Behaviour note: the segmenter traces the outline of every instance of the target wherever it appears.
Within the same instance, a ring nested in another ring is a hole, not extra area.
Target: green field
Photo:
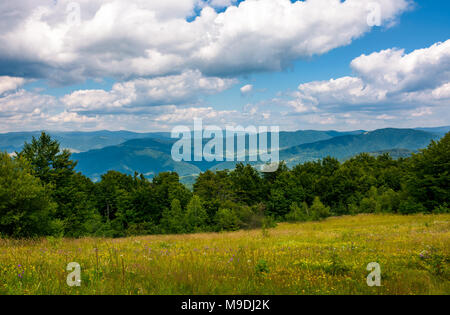
[[[0,294],[342,294],[450,294],[450,214],[405,216],[389,215],[366,215],[331,218],[322,222],[295,224],[280,224],[277,228],[266,231],[256,230],[227,233],[137,237],[122,239],[47,239],[31,241],[0,240]],[[65,283],[69,273],[66,269],[69,262],[80,263],[82,283],[80,287],[70,287]],[[365,281],[370,272],[365,269],[370,262],[377,262],[381,267],[381,287],[369,287]]]

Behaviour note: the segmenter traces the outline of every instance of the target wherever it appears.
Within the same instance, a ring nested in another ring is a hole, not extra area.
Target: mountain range
[[[73,159],[78,161],[77,170],[94,180],[99,180],[101,176],[110,170],[114,170],[130,174],[137,172],[151,178],[160,172],[175,171],[179,174],[184,183],[192,183],[198,174],[207,170],[234,169],[236,162],[175,162],[171,157],[172,146],[179,139],[170,139],[170,133],[136,133],[125,131],[112,132],[108,131],[98,131],[94,132],[48,132],[60,142],[63,148],[67,148],[74,152]],[[310,130],[290,132],[280,132],[280,160],[284,160],[290,166],[331,156],[341,160],[345,160],[360,153],[365,152],[375,155],[390,153],[394,158],[405,157],[423,148],[427,147],[431,140],[437,140],[450,131],[450,127],[401,129],[382,129],[368,132],[361,130],[347,132]],[[0,134],[0,150],[11,152],[19,151],[25,141],[30,142],[32,137],[38,137],[40,132],[22,132],[16,133]],[[204,138],[203,145],[210,140]],[[254,161],[253,165],[262,164]],[[247,160],[250,153],[246,152]]]
[[[170,133],[137,133],[126,131],[114,131],[74,132],[45,131],[48,133],[55,139],[59,141],[62,148],[68,149],[74,152],[83,152],[95,149],[99,149],[110,146],[118,145],[132,139],[150,138],[165,139],[170,138]],[[25,142],[31,142],[33,137],[39,138],[41,131],[36,131],[34,132],[17,132],[0,134],[0,151],[6,151],[10,153],[21,150]]]

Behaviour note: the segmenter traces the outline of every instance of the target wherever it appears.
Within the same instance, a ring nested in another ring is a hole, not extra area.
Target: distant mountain
[[[419,130],[405,129],[382,129],[357,135],[349,135],[336,137],[328,140],[297,146],[284,150],[280,152],[280,158],[285,161],[290,165],[301,163],[312,160],[321,159],[330,156],[340,159],[344,159],[364,152],[372,152],[386,150],[390,150],[393,148],[399,148],[414,151],[428,146],[431,140],[435,140],[441,137],[435,134]]]
[[[361,130],[356,131],[344,132],[333,131],[329,131],[301,130],[303,131],[289,132],[280,132],[280,149],[284,149],[308,143],[312,143],[325,140],[331,139],[339,136],[350,135],[357,135],[366,132]]]
[[[415,128],[415,130],[419,130],[427,132],[439,134],[439,135],[443,136],[447,133],[450,132],[450,126],[444,126],[440,127],[424,128]]]
[[[146,139],[134,139],[119,145],[113,146],[72,155],[73,159],[78,161],[77,170],[95,180],[99,180],[101,175],[113,170],[129,174],[136,172],[144,174],[144,176],[151,178],[159,173],[169,171],[176,171],[181,176],[188,176],[200,173],[202,171],[197,166],[183,162],[174,162],[171,156],[171,150],[174,140]]]
[[[78,153],[118,145],[130,140],[151,138],[154,139],[170,139],[170,132],[142,133],[137,133],[126,131],[105,131],[83,132],[67,132],[45,131],[61,143],[61,147],[65,149],[69,149],[73,152]],[[286,148],[307,143],[330,139],[337,136],[351,134],[359,134],[365,131],[338,132],[336,131],[322,131],[306,130],[308,131],[284,132],[280,132],[280,148]],[[32,137],[40,137],[41,131],[35,132],[20,132],[0,134],[0,151],[6,151],[10,153],[21,150],[25,142],[31,142]]]
[[[234,169],[236,162],[173,162],[171,155],[171,149],[176,140],[170,139],[134,139],[118,145],[72,155],[78,162],[77,170],[94,179],[99,179],[101,175],[110,170],[114,170],[131,174],[135,172],[141,173],[150,178],[161,172],[168,171],[175,171],[179,173],[183,182],[190,183],[194,181],[197,174],[207,170]],[[280,159],[286,161],[289,166],[330,156],[343,160],[363,152],[368,152],[374,155],[390,152],[395,158],[408,156],[413,152],[426,147],[434,139],[440,139],[439,135],[419,130],[405,129],[383,129],[370,132],[335,133],[337,136],[329,139],[296,145],[280,151]],[[301,138],[304,133],[299,132],[295,133],[280,133],[280,143],[292,143],[310,141],[324,137],[324,132],[319,132],[310,138]],[[301,139],[295,139],[296,134]]]
[[[132,139],[152,138],[161,139],[166,139],[170,137],[170,133],[136,133],[125,131],[118,131],[114,132],[108,131],[82,132],[59,132],[47,131],[52,137],[60,142],[62,148],[69,149],[73,152],[83,152],[95,149],[99,149],[109,146],[117,145]],[[21,150],[25,142],[31,142],[33,136],[38,138],[42,132],[21,132],[0,134],[0,151],[12,152]]]

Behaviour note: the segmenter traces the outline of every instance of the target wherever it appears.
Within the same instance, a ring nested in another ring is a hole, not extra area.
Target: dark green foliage
[[[60,150],[59,144],[43,132],[41,136],[25,146],[15,159],[4,153],[0,154],[0,236],[27,237],[48,235],[73,237],[94,236],[116,237],[162,233],[186,233],[206,231],[231,231],[242,229],[263,228],[264,235],[268,236],[268,229],[276,226],[276,222],[284,220],[295,222],[325,219],[332,215],[340,215],[366,213],[448,213],[450,202],[449,172],[450,164],[450,134],[409,158],[396,160],[385,153],[376,156],[362,153],[342,163],[331,157],[295,166],[290,170],[283,161],[276,172],[262,174],[250,165],[238,164],[235,170],[209,171],[200,174],[193,186],[193,193],[180,183],[179,175],[173,171],[157,174],[151,182],[141,174],[128,175],[115,171],[108,171],[97,184],[74,170],[76,162],[72,161],[70,151]],[[407,142],[411,136],[405,134]]]
[[[309,220],[311,218],[309,214],[309,210],[308,206],[306,202],[303,202],[300,208],[296,202],[292,203],[292,204],[290,208],[290,212],[286,215],[286,220],[290,222],[301,222]]]
[[[233,210],[229,209],[220,209],[216,214],[215,220],[218,231],[235,231],[239,229],[240,227],[240,221],[237,215]]]
[[[76,162],[72,161],[70,151],[60,149],[60,144],[54,140],[47,134],[43,132],[39,139],[33,138],[31,143],[25,143],[22,151],[17,153],[18,159],[26,159],[30,164],[34,175],[50,188],[52,198],[57,204],[56,210],[50,219],[57,223],[58,229],[57,234],[62,234],[69,236],[77,237],[95,232],[101,222],[100,218],[95,207],[95,201],[93,198],[94,185],[91,180],[80,174],[77,174],[74,170]]]
[[[207,221],[207,215],[206,211],[203,206],[200,197],[194,195],[191,200],[187,206],[186,214],[185,219],[187,228],[189,232],[196,232],[200,231],[205,230]]]
[[[52,140],[50,136],[43,132],[38,140],[33,137],[31,143],[25,143],[23,149],[20,153],[16,153],[18,157],[23,158],[29,161],[34,171],[35,176],[39,177],[45,184],[59,184],[65,180],[73,174],[76,163],[70,160],[71,154],[69,150],[60,150],[60,145],[56,140]]]
[[[417,201],[424,205],[427,210],[432,210],[450,202],[450,133],[448,133],[438,142],[432,141],[428,148],[413,156],[410,160],[409,166],[410,170],[407,182],[407,189],[410,195]]]
[[[0,235],[16,237],[31,237],[52,234],[52,226],[51,217],[57,207],[51,199],[50,192],[38,178],[32,175],[32,170],[28,162],[22,158],[11,159],[7,153],[0,153]]]
[[[262,274],[269,273],[270,271],[267,261],[263,259],[260,259],[256,265],[255,268],[256,273],[258,274]]]
[[[170,210],[169,208],[165,209],[162,216],[161,225],[163,232],[168,233],[176,234],[186,232],[186,228],[185,215],[183,211],[179,199],[173,199]]]
[[[234,202],[236,199],[235,193],[233,189],[233,185],[228,171],[219,171],[215,172],[207,171],[204,173],[200,174],[194,185],[194,193],[200,197],[204,201],[203,205],[207,212],[210,222],[215,216],[220,207],[223,207],[224,203],[229,202]]]
[[[330,207],[325,206],[322,202],[321,202],[319,197],[316,197],[314,200],[312,205],[309,210],[312,218],[314,220],[321,220],[325,219],[331,215]]]
[[[295,177],[293,173],[286,168],[278,174],[276,178],[272,179],[274,183],[266,183],[270,188],[270,192],[267,203],[270,214],[274,215],[279,218],[283,218],[290,210],[292,202],[296,202],[300,203],[306,200],[306,194],[305,190],[302,186],[298,184]]]
[[[236,201],[250,206],[257,204],[262,201],[263,191],[263,181],[260,175],[255,168],[249,165],[245,165],[241,163],[236,165],[236,169],[230,173],[230,177],[232,185],[232,190],[236,198]]]

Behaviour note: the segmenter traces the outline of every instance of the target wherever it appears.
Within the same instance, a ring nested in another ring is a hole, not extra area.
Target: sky
[[[0,132],[48,130],[61,131],[125,130],[140,132],[168,131],[177,126],[193,127],[194,119],[203,119],[204,125],[227,126],[279,126],[281,130],[371,130],[388,127],[401,128],[428,127],[450,125],[450,2],[445,0],[308,0],[304,1],[276,0],[171,0],[159,1],[137,0],[18,0],[0,2]]]

